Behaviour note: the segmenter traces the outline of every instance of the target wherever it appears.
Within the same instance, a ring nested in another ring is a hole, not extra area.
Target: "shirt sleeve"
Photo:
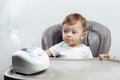
[[[88,58],[93,58],[92,52],[89,46],[87,46],[83,44],[82,43],[83,47],[82,46],[83,50],[83,51],[87,59]]]
[[[88,52],[87,57],[89,58],[93,58],[93,56],[90,48],[88,46],[87,49],[87,54]]]
[[[56,57],[60,55],[59,53],[60,47],[61,44],[59,43],[55,45],[49,48],[49,49],[54,57]]]

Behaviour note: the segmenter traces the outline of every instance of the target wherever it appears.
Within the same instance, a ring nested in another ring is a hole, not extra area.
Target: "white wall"
[[[116,56],[120,56],[119,46],[120,44],[119,30],[120,22],[119,23],[120,15],[120,1],[118,0],[0,0],[0,55],[1,53],[0,60],[0,80],[2,80],[4,72],[8,69],[11,64],[11,54],[17,50],[15,43],[13,43],[9,36],[10,36],[10,32],[8,30],[8,23],[10,20],[13,24],[17,25],[18,33],[18,37],[19,37],[22,44],[22,47],[29,47],[33,46],[33,42],[34,38],[41,39],[42,32],[48,27],[54,25],[58,23],[61,23],[65,16],[71,13],[76,12],[80,13],[89,20],[96,21],[106,26],[110,29],[112,38],[112,43],[111,47],[110,54]],[[40,42],[36,42],[39,43],[37,46],[41,47],[40,46]]]

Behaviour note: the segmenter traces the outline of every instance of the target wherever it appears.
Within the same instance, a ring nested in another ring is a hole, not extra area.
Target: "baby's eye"
[[[73,32],[71,33],[76,34],[78,32]]]
[[[62,32],[66,33],[69,31],[65,30]]]

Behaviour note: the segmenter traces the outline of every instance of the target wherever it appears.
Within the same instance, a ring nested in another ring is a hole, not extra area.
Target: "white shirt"
[[[71,47],[67,45],[66,45],[63,41],[55,45],[49,49],[54,57],[60,56],[65,58],[72,59],[82,59],[93,58],[92,53],[89,47],[83,44],[81,44],[81,47]]]

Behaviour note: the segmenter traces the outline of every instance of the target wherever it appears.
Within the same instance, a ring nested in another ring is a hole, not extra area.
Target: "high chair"
[[[100,54],[104,54],[102,53],[106,54],[109,53],[110,48],[111,44],[111,35],[109,29],[103,25],[99,23],[92,21],[87,21],[87,32],[86,36],[82,42],[84,44],[90,47],[91,50],[94,57],[98,57],[99,55]],[[50,47],[62,41],[62,34],[61,32],[62,24],[58,24],[53,26],[52,26],[47,29],[43,32],[42,41],[42,48],[45,50],[49,49]]]

